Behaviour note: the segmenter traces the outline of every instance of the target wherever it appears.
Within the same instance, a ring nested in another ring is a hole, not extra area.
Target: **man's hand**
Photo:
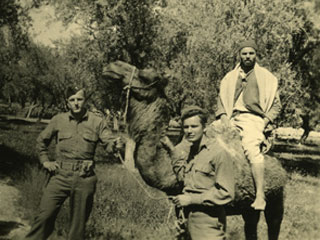
[[[268,118],[264,118],[263,121],[264,119],[264,133],[271,133],[274,129],[274,125],[272,124]]]
[[[269,119],[265,117],[263,120],[264,120],[264,127],[266,128],[268,125],[270,121]]]
[[[190,195],[182,194],[180,195],[178,195],[172,198],[173,203],[178,207],[182,207],[187,206],[191,204],[192,204],[192,199]]]
[[[226,114],[222,114],[220,118],[221,123],[224,128],[231,128],[231,123],[229,119]]]
[[[160,140],[161,143],[171,151],[175,150],[174,149],[174,146],[170,139],[166,136],[163,136]]]
[[[123,149],[125,144],[122,138],[120,137],[118,137],[114,142],[114,148],[116,151],[119,150]]]
[[[47,161],[43,163],[43,167],[49,171],[50,172],[56,171],[55,170],[60,168],[59,164],[55,161]]]

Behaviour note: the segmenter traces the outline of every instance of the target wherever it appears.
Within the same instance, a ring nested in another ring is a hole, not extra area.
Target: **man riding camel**
[[[264,210],[266,204],[264,190],[264,156],[261,151],[261,143],[265,140],[264,131],[275,119],[281,111],[281,104],[278,89],[278,80],[273,74],[266,69],[262,67],[256,62],[257,47],[254,41],[243,41],[239,47],[240,63],[222,79],[220,86],[220,91],[217,103],[218,107],[216,114],[217,118],[225,127],[235,127],[239,130],[245,155],[251,163],[252,172],[256,188],[256,198],[251,206],[257,210]]]

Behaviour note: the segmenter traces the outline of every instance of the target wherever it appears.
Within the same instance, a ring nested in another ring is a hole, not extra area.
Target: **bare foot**
[[[266,202],[264,198],[262,197],[257,197],[253,203],[252,202],[251,208],[252,206],[255,210],[259,210],[264,211],[266,206]]]

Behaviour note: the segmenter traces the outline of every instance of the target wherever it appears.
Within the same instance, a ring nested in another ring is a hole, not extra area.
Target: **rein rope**
[[[174,203],[173,205],[170,201],[170,197],[164,196],[166,197],[156,197],[151,194],[141,182],[127,166],[120,152],[118,151],[116,154],[116,155],[120,160],[122,164],[138,184],[144,192],[150,199],[155,200],[167,200],[168,205],[170,205],[170,206],[168,214],[166,221],[167,224],[169,224],[170,219],[172,215],[174,208]],[[175,220],[175,225],[177,225],[176,221]]]
[[[126,167],[125,161],[119,151],[117,154],[117,155],[119,158],[121,162],[125,167],[128,171],[130,175],[134,178],[139,185],[144,191],[149,198],[155,200],[161,200],[168,199],[168,197],[158,197],[152,196],[152,195],[145,187],[141,182],[127,166]]]
[[[126,96],[126,102],[124,114],[124,124],[127,125],[127,116],[129,104],[130,90],[132,86],[130,85],[132,85],[132,81],[135,73],[136,67],[134,66],[132,70],[131,75],[129,81],[129,85],[125,87],[127,91]]]
[[[124,87],[123,90],[126,90],[126,102],[124,114],[123,119],[124,117],[124,123],[126,126],[127,122],[127,117],[129,105],[130,97],[130,90],[133,89],[144,90],[148,90],[150,89],[159,82],[159,79],[157,79],[151,83],[143,87],[135,86],[132,85],[132,80],[133,82],[134,75],[136,71],[136,67],[134,65],[130,76],[129,83],[129,84]]]

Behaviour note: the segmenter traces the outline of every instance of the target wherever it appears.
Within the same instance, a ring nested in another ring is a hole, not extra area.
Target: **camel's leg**
[[[265,211],[265,217],[268,227],[268,236],[269,240],[277,240],[279,236],[281,224],[283,218],[284,208],[284,200],[283,191],[281,191],[281,193],[274,200],[268,201]]]
[[[135,167],[134,153],[136,145],[135,141],[133,139],[129,138],[127,138],[125,149],[125,159],[124,164],[126,165],[127,169],[133,172],[136,170]]]
[[[248,208],[242,213],[242,217],[243,217],[245,223],[244,228],[246,240],[257,240],[257,228],[260,216],[260,211],[255,210],[252,208]]]

